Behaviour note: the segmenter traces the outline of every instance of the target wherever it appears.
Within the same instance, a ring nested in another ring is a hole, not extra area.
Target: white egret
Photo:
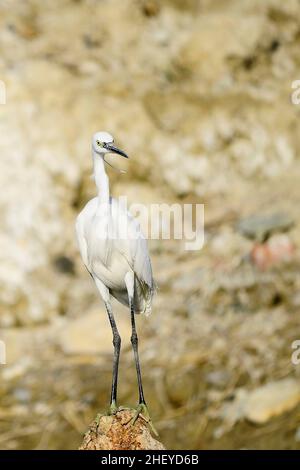
[[[104,302],[112,330],[114,351],[112,382],[110,405],[110,413],[114,414],[118,411],[117,400],[118,369],[121,345],[121,340],[114,317],[111,304],[111,296],[130,308],[132,333],[131,340],[135,361],[137,375],[139,395],[139,401],[133,423],[141,413],[151,425],[151,422],[144,396],[138,352],[138,339],[135,322],[135,314],[142,313],[149,314],[151,310],[152,299],[155,289],[147,243],[141,231],[138,223],[118,201],[110,197],[109,180],[105,170],[105,155],[110,152],[128,158],[127,154],[113,145],[114,139],[108,132],[97,132],[92,139],[92,153],[94,169],[94,177],[98,192],[97,196],[89,201],[77,217],[76,230],[80,252],[84,263],[95,283]]]

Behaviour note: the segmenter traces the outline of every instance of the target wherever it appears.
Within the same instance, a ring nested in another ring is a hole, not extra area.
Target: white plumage
[[[110,405],[110,412],[114,414],[117,410],[117,387],[119,358],[121,346],[121,340],[114,317],[111,304],[111,296],[130,308],[132,332],[131,340],[135,359],[139,390],[139,403],[134,421],[141,412],[151,424],[151,422],[144,397],[138,353],[138,341],[135,324],[135,314],[140,313],[150,314],[153,294],[155,289],[150,259],[146,241],[137,222],[122,204],[110,197],[109,180],[105,171],[105,153],[114,153],[128,158],[124,152],[114,146],[112,136],[106,132],[98,132],[92,138],[92,150],[95,182],[98,190],[98,195],[88,202],[77,218],[76,225],[76,231],[80,251],[84,264],[94,280],[104,302],[112,329],[114,350],[113,375]]]
[[[141,313],[150,314],[152,299],[155,288],[152,272],[151,263],[148,251],[147,242],[142,233],[139,224],[123,206],[109,196],[108,181],[104,166],[104,152],[100,154],[93,155],[94,161],[95,180],[98,187],[99,195],[89,201],[77,217],[76,228],[78,242],[81,255],[84,263],[93,278],[106,287],[111,295],[123,304],[129,306],[128,292],[125,281],[126,274],[131,272],[134,276],[134,301],[135,313]],[[92,140],[103,140],[103,133],[97,133]],[[113,142],[110,135],[108,143]],[[105,136],[107,141],[109,137]],[[102,295],[103,290],[99,293]]]
[[[114,199],[110,198],[109,203],[109,210],[105,215],[101,208],[99,214],[99,203],[98,198],[92,198],[78,216],[76,224],[77,237],[81,255],[85,265],[94,279],[98,279],[109,289],[109,293],[124,305],[129,306],[128,294],[125,282],[125,277],[128,272],[132,272],[135,278],[134,301],[135,313],[143,313],[147,315],[151,313],[151,304],[154,291],[151,263],[148,252],[147,243],[136,220]],[[128,227],[128,238],[121,238],[118,233],[120,225]],[[104,236],[107,229],[107,237]]]

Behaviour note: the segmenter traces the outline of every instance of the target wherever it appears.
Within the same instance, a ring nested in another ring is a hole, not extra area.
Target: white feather
[[[143,235],[138,223],[126,209],[123,205],[116,200],[109,197],[108,179],[105,172],[103,159],[99,155],[94,155],[94,171],[96,184],[100,194],[89,201],[77,217],[76,224],[76,229],[78,244],[83,262],[94,279],[100,281],[109,291],[112,296],[125,305],[129,305],[128,294],[125,281],[125,277],[128,272],[134,272],[134,304],[136,313],[143,313],[147,315],[151,313],[152,298],[155,291],[155,284],[153,279],[151,263],[146,240]]]

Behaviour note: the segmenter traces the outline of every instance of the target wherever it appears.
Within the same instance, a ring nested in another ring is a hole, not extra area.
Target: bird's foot
[[[146,404],[144,403],[139,403],[139,404],[135,410],[135,414],[131,420],[129,421],[133,426],[137,420],[139,416],[145,421],[155,436],[158,436],[158,433],[153,424],[150,415]]]
[[[109,409],[107,414],[110,416],[111,415],[115,415],[119,410],[119,409],[116,404],[117,403],[113,401],[110,405]]]

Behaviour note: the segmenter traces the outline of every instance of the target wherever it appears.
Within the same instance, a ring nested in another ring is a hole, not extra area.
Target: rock
[[[145,16],[150,17],[157,16],[157,15],[159,12],[160,8],[158,2],[155,0],[144,0],[142,4],[142,10],[145,15]]]
[[[283,262],[291,262],[294,256],[295,252],[295,246],[287,235],[282,234],[280,235],[276,235],[270,238],[266,243],[262,244],[255,244],[251,251],[250,255],[252,261],[259,269],[263,270],[275,265],[277,265]]]
[[[203,269],[199,268],[198,269],[194,269],[190,272],[185,272],[174,281],[172,285],[174,292],[189,293],[189,294],[195,292],[199,291],[204,278],[204,273]]]
[[[159,287],[150,319],[137,318],[139,333],[146,332],[139,343],[146,398],[156,406],[163,434],[172,448],[211,448],[216,424],[208,414],[228,404],[225,420],[258,419],[257,403],[247,407],[257,383],[271,383],[294,368],[287,370],[288,348],[296,336],[300,296],[300,273],[299,266],[300,226],[282,220],[286,215],[296,222],[299,218],[299,185],[300,173],[299,106],[292,102],[292,82],[299,74],[299,0],[253,0],[218,2],[211,0],[128,0],[90,1],[28,0],[24,2],[0,2],[0,92],[6,87],[6,105],[0,105],[0,284],[0,339],[6,343],[7,364],[1,368],[0,440],[2,448],[72,447],[95,408],[104,408],[111,383],[112,339],[109,323],[99,296],[78,254],[74,233],[75,216],[89,198],[95,195],[90,152],[90,136],[96,130],[109,130],[131,158],[126,162],[111,156],[114,164],[128,170],[122,176],[108,167],[112,195],[127,195],[130,202],[145,203],[205,203],[205,245],[201,251],[187,253],[178,242],[155,240],[150,243],[155,277]],[[254,444],[289,448],[295,445],[293,438],[299,419],[292,411],[278,420],[262,429],[250,426],[219,444],[244,447]],[[119,392],[121,403],[135,403],[137,390],[136,375],[130,343],[130,316],[116,313],[125,348],[122,355]],[[247,214],[263,215],[262,220],[251,220],[244,232],[235,230],[235,220],[247,218]],[[266,398],[263,406],[279,409]]]
[[[249,217],[242,220],[238,223],[238,230],[245,236],[252,239],[262,242],[266,240],[273,234],[277,232],[283,232],[287,231],[294,225],[294,221],[288,214],[284,213],[274,213],[272,214],[258,215],[254,215]]]
[[[256,424],[263,425],[273,418],[291,410],[300,403],[300,385],[298,381],[292,378],[287,378],[282,380],[270,382],[257,388],[252,391],[248,391],[245,389],[238,389],[232,402],[225,403],[218,414],[224,421],[224,425],[222,432],[227,428],[233,426],[238,420],[246,419]]]
[[[78,450],[164,450],[165,448],[159,441],[153,438],[145,421],[142,417],[139,417],[134,425],[129,423],[134,415],[134,411],[130,410],[118,411],[115,416],[108,416],[102,415],[93,422],[89,430],[85,435],[83,442]]]
[[[228,371],[221,369],[222,370],[217,370],[207,373],[205,378],[207,383],[214,386],[218,388],[223,388],[229,383],[231,376],[231,375]]]
[[[262,16],[259,18],[255,15],[250,14],[244,17],[237,15],[223,15],[208,13],[209,14],[199,15],[192,31],[185,43],[178,53],[175,63],[183,76],[188,78],[193,81],[198,80],[199,90],[205,85],[213,87],[219,79],[230,72],[229,59],[233,57],[243,57],[251,54],[263,35],[270,34],[271,27]]]
[[[257,188],[257,180],[264,182],[281,177],[297,165],[295,157],[299,152],[296,106],[291,106],[287,98],[291,76],[297,72],[297,2],[269,2],[263,7],[248,1],[241,7],[235,2],[216,10],[210,0],[201,6],[197,0],[144,0],[138,4],[130,0],[108,2],[104,10],[99,2],[94,5],[93,19],[85,2],[45,2],[41,9],[34,0],[29,0],[14,11],[5,3],[1,2],[0,13],[1,39],[0,76],[7,89],[7,104],[0,107],[1,155],[0,185],[7,188],[0,196],[2,250],[0,276],[2,291],[0,303],[0,327],[46,323],[59,314],[70,313],[71,305],[67,292],[72,284],[72,272],[79,260],[74,234],[74,219],[78,211],[95,190],[91,181],[90,136],[95,129],[107,128],[130,155],[130,168],[123,187],[147,186],[177,202],[184,196],[201,202],[204,197],[212,201],[240,201]],[[110,171],[112,193],[120,177]],[[76,34],[70,48],[70,36],[74,30]],[[82,280],[83,271],[73,277]],[[80,295],[85,301],[87,296],[83,289]],[[277,113],[270,112],[275,104]]]
[[[171,371],[167,374],[166,379],[166,387],[167,393],[169,398],[172,403],[178,406],[184,406],[192,398],[195,393],[195,389],[196,387],[194,379],[194,375],[192,370],[186,369],[181,371],[179,375],[177,371]]]
[[[100,306],[76,319],[72,319],[67,321],[60,330],[57,341],[65,354],[79,354],[83,355],[100,354],[112,354],[113,350],[112,339],[112,335],[106,313],[101,307],[100,301]],[[116,319],[120,333],[122,337],[122,346],[128,344],[131,333],[130,319],[129,315],[118,315]]]
[[[270,419],[293,409],[300,401],[300,386],[299,381],[289,378],[274,382],[270,382],[263,386],[249,393],[245,403],[244,412],[244,416],[250,421],[260,424],[266,423]]]
[[[295,437],[296,442],[300,442],[300,427],[298,427],[296,431],[295,435],[294,439]]]
[[[46,73],[48,77],[48,88],[43,97],[47,102],[47,96],[65,76],[64,72],[40,64],[32,67],[31,86],[25,73],[24,81],[20,89],[17,76],[10,76],[10,99],[4,107],[0,108],[1,118],[1,132],[4,136],[1,140],[1,172],[0,183],[5,185],[4,181],[14,181],[2,195],[0,201],[2,234],[1,238],[2,254],[0,277],[2,288],[0,319],[1,324],[1,312],[13,312],[15,324],[25,324],[45,322],[59,311],[62,293],[67,287],[67,279],[59,276],[55,276],[51,261],[57,254],[70,252],[67,245],[71,243],[73,235],[71,230],[72,212],[70,205],[72,198],[72,189],[78,175],[78,168],[69,156],[66,146],[58,136],[57,131],[52,126],[54,116],[42,117],[36,106],[30,103],[30,87]],[[27,127],[39,114],[41,127],[39,131],[33,126],[30,131]],[[56,184],[63,174],[63,183]],[[37,95],[41,92],[36,89]]]

